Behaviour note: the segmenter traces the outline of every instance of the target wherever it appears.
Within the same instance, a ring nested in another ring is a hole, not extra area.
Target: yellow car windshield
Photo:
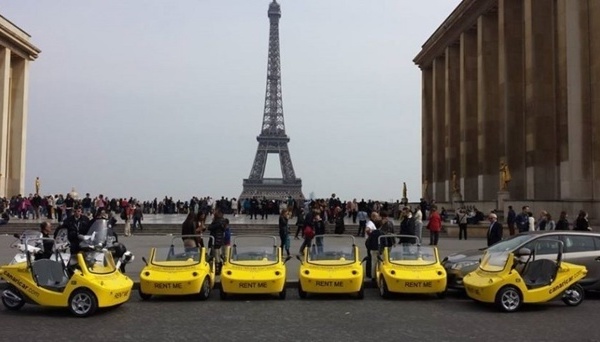
[[[279,254],[276,246],[234,246],[230,250],[230,257],[229,259],[232,264],[245,265],[249,266],[252,265],[271,265],[279,262]]]
[[[155,265],[158,266],[174,267],[175,266],[188,266],[195,265],[200,263],[200,258],[201,252],[200,248],[196,247],[190,248],[180,247],[176,247],[172,246],[168,248],[156,248],[155,251],[154,256],[151,262]]]
[[[490,272],[498,272],[503,271],[509,259],[512,254],[509,252],[486,252],[483,257],[480,266],[482,270]]]
[[[83,253],[84,263],[85,261],[85,266],[89,272],[96,274],[106,274],[114,272],[116,268],[114,261],[110,252],[106,251],[88,251]]]
[[[435,264],[438,260],[434,248],[426,246],[422,246],[409,244],[397,244],[388,248],[389,253],[388,256],[390,262],[394,264],[418,266],[429,265]]]

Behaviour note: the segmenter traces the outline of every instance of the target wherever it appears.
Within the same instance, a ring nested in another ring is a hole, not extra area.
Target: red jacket
[[[429,218],[429,222],[427,226],[428,229],[433,232],[437,232],[441,231],[442,223],[441,218],[437,211],[433,212],[432,212]]]

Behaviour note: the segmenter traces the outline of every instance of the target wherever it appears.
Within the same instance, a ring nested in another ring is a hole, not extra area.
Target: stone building
[[[502,160],[509,166],[512,178],[506,189],[512,203],[518,206],[520,202],[563,210],[586,209],[600,215],[600,75],[600,0],[463,0],[425,43],[414,61],[422,71],[422,163],[423,177],[428,183],[426,197],[445,203],[452,200],[451,172],[456,171],[464,203],[488,203],[492,208],[499,195],[499,171]]]
[[[27,115],[29,62],[35,60],[41,51],[30,42],[30,36],[24,31],[0,15],[0,140],[0,197],[17,195],[24,192],[25,164]]]

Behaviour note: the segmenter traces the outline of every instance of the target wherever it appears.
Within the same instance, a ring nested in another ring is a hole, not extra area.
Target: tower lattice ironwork
[[[254,197],[272,199],[281,199],[290,196],[295,199],[304,199],[301,187],[302,187],[301,179],[296,177],[292,163],[288,146],[289,138],[286,134],[285,129],[282,100],[281,75],[279,39],[279,21],[281,17],[280,5],[275,0],[269,5],[268,14],[270,25],[269,45],[266,90],[264,112],[261,132],[257,139],[258,147],[249,178],[243,180],[243,189],[240,199]],[[283,178],[264,178],[266,162],[269,154],[278,154]]]

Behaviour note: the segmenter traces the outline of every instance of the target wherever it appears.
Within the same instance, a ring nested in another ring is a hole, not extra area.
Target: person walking
[[[304,208],[300,208],[298,213],[297,218],[296,224],[297,228],[294,239],[299,239],[299,235],[302,234],[302,236],[304,235],[304,231],[303,231],[305,223],[305,215]]]
[[[290,239],[289,235],[290,235],[288,222],[290,217],[290,212],[286,209],[282,209],[279,218],[279,235],[281,242],[281,248],[286,251],[288,257],[290,255]]]
[[[490,223],[487,234],[487,245],[488,247],[500,241],[501,241],[503,233],[502,229],[502,225],[498,222],[497,221],[497,215],[493,213],[489,213],[488,219]]]
[[[462,240],[464,236],[464,240],[467,240],[467,214],[465,210],[461,208],[458,212],[458,216],[459,236],[459,240]]]
[[[415,229],[415,235],[418,237],[420,244],[422,240],[423,220],[423,213],[421,210],[420,206],[417,206],[413,216],[414,217]]]
[[[441,218],[437,210],[437,206],[432,205],[430,209],[431,213],[429,217],[429,221],[427,227],[430,232],[430,245],[437,246],[439,239],[439,234],[442,227],[442,223]]]
[[[512,206],[508,206],[507,224],[509,229],[509,232],[510,236],[516,235],[515,234],[515,228],[516,214]]]
[[[590,231],[592,230],[590,226],[589,227],[588,214],[584,210],[580,210],[580,211],[576,220],[575,223],[573,230],[582,231]]]
[[[567,218],[568,216],[566,212],[567,211],[561,211],[559,218],[559,219],[556,224],[555,230],[569,230],[569,222]]]

